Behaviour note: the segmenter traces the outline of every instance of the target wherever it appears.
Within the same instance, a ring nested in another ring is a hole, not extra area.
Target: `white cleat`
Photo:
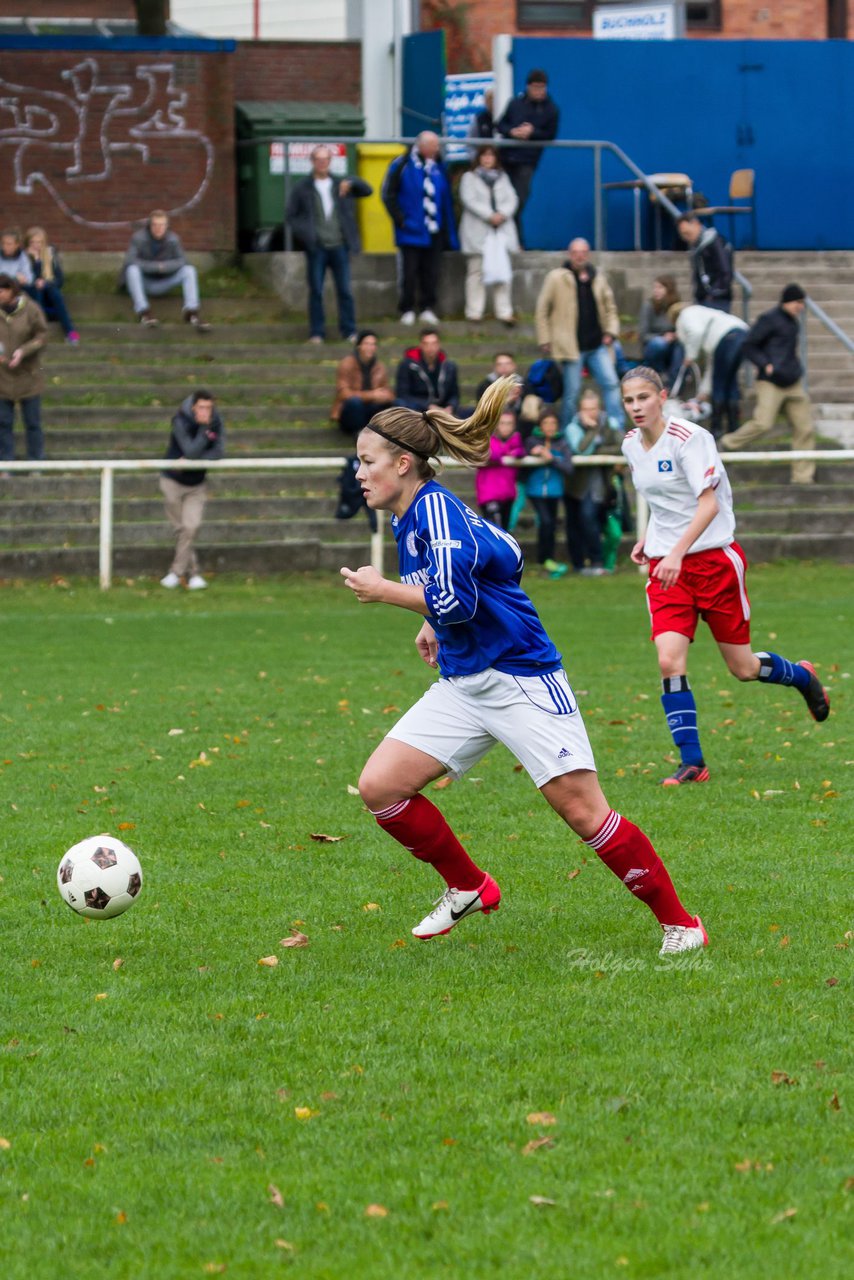
[[[414,937],[424,940],[446,934],[468,915],[481,911],[485,914],[498,910],[501,898],[500,890],[497,883],[487,874],[478,890],[464,890],[450,888],[437,900],[433,910],[411,931]]]
[[[664,932],[664,939],[659,954],[661,956],[668,956],[706,947],[708,943],[708,936],[699,916],[694,916],[694,926],[670,925],[661,925]]]

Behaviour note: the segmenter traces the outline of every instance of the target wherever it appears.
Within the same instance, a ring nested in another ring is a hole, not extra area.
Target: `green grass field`
[[[372,1280],[403,1276],[556,1280],[597,1277],[843,1277],[854,1273],[851,1035],[853,769],[848,675],[854,671],[854,569],[832,565],[785,565],[751,571],[755,646],[813,659],[831,691],[833,715],[817,727],[793,690],[733,682],[705,632],[691,656],[711,783],[663,792],[670,752],[640,580],[628,569],[613,579],[529,583],[580,697],[609,801],[649,831],[689,908],[702,912],[712,940],[708,953],[663,965],[656,922],[557,820],[504,749],[493,750],[473,777],[431,794],[504,890],[500,913],[467,921],[445,939],[416,944],[409,932],[441,890],[438,880],[376,828],[353,789],[369,750],[432,677],[411,648],[418,620],[397,610],[360,606],[335,578],[215,582],[206,594],[177,596],[137,581],[103,595],[88,583],[5,587],[2,593],[0,920],[4,972],[0,995],[0,1251],[3,1280],[174,1280],[211,1274],[262,1280],[282,1274]],[[137,906],[113,922],[83,922],[60,902],[55,867],[70,844],[103,830],[122,835],[139,853],[147,880]],[[309,945],[282,947],[296,929]]]

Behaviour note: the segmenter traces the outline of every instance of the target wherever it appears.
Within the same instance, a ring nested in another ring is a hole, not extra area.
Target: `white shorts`
[[[451,777],[458,778],[478,763],[496,741],[504,744],[518,759],[539,789],[554,777],[577,770],[595,770],[595,763],[582,716],[564,670],[538,676],[514,676],[489,668],[477,674],[439,679],[386,735],[423,751],[443,764]]]

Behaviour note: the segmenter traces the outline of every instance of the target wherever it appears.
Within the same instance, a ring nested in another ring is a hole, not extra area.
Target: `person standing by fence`
[[[168,589],[177,588],[185,576],[188,590],[206,589],[208,583],[200,573],[195,544],[208,494],[205,469],[173,469],[162,471],[160,478],[160,488],[164,497],[167,515],[176,533],[176,546],[170,570],[161,580],[161,585]],[[184,459],[213,461],[224,457],[224,427],[210,391],[198,389],[182,403],[173,420],[166,458],[172,460]]]

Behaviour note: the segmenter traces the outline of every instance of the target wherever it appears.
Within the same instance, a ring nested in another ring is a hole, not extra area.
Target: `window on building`
[[[543,29],[550,28],[565,30],[591,30],[593,13],[597,0],[517,0],[517,25],[520,30],[535,28]],[[689,0],[686,4],[686,25],[689,30],[721,30],[721,0]],[[625,3],[625,0],[598,0],[599,3]]]

